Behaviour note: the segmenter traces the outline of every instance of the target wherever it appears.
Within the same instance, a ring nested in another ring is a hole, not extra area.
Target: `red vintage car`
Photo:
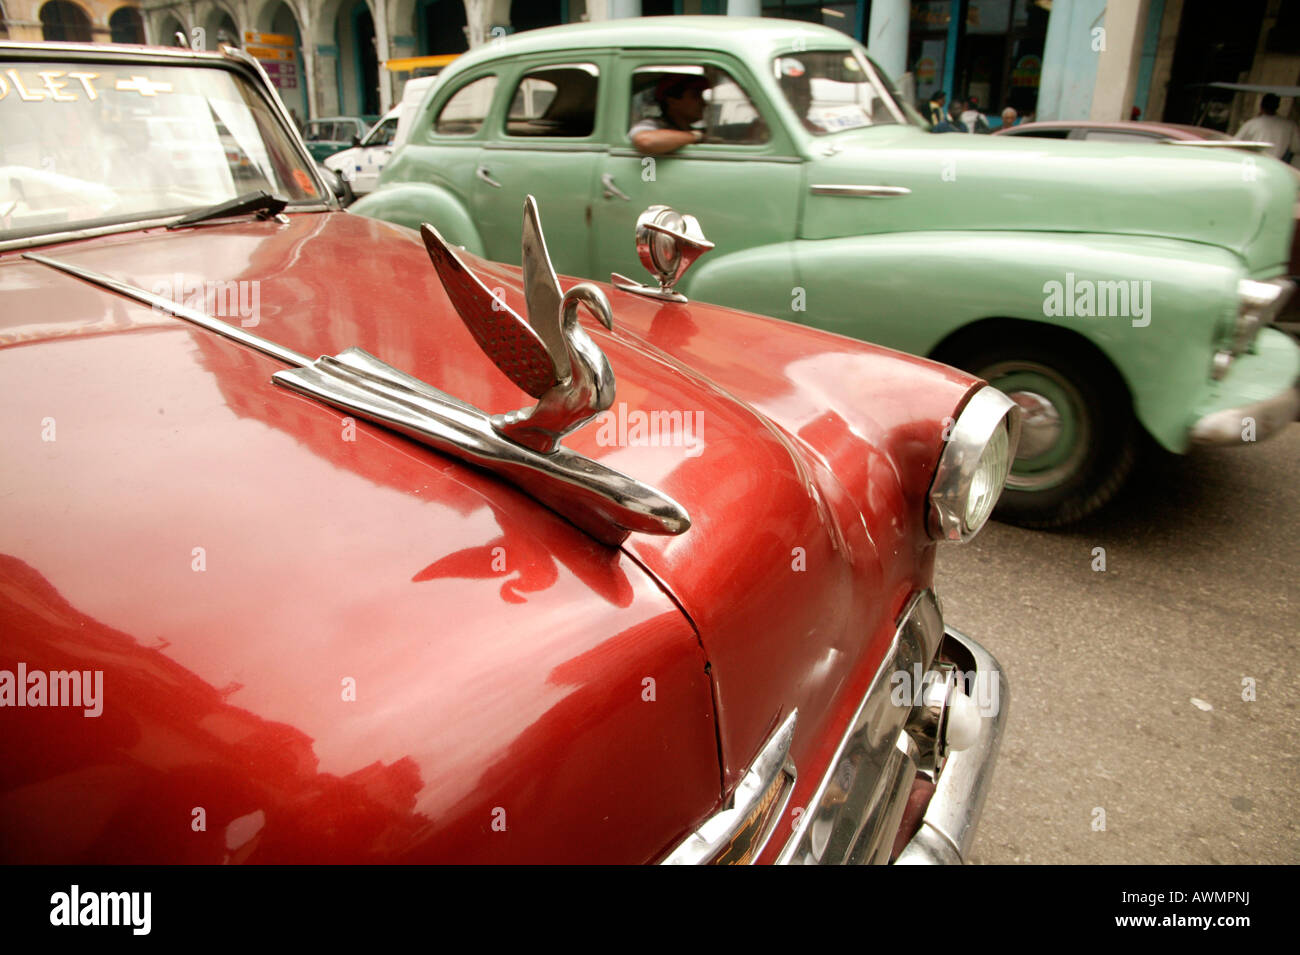
[[[829,334],[683,300],[672,285],[710,243],[691,217],[656,208],[628,225],[653,278],[612,287],[555,277],[545,250],[545,195],[524,205],[523,269],[483,261],[424,234],[344,213],[258,65],[243,53],[0,42],[0,430],[6,450],[0,506],[0,863],[741,862],[960,862],[968,852],[1007,711],[1007,686],[992,655],[944,622],[932,586],[937,544],[970,538],[989,517],[1014,454],[1018,411],[1001,393],[954,369]]]

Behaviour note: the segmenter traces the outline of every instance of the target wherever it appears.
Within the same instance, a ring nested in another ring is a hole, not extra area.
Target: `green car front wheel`
[[[1001,520],[1029,527],[1058,527],[1081,520],[1110,501],[1130,476],[1136,456],[1138,431],[1128,391],[1113,369],[1081,348],[1070,354],[1057,343],[1026,341],[977,346],[955,363],[990,382],[1022,408],[1022,430],[1016,458],[995,514]]]

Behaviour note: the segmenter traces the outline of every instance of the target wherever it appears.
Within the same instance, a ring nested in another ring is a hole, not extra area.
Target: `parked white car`
[[[376,189],[380,174],[394,152],[402,145],[409,134],[411,116],[418,107],[424,96],[437,80],[437,76],[412,78],[406,83],[400,103],[388,112],[357,146],[339,152],[325,159],[323,165],[342,176],[350,185],[355,196],[360,197]]]

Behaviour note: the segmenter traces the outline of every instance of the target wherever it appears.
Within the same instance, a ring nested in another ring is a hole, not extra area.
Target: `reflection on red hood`
[[[844,721],[879,662],[907,593],[929,583],[933,552],[923,531],[924,495],[939,452],[942,419],[957,412],[973,380],[953,370],[834,336],[712,307],[665,305],[611,290],[615,331],[583,324],[608,355],[619,385],[613,415],[568,437],[568,446],[658,488],[686,506],[694,525],[681,537],[632,536],[620,552],[602,546],[496,477],[270,384],[276,360],[11,254],[0,258],[0,376],[10,384],[2,426],[7,448],[27,447],[7,470],[0,539],[3,626],[26,635],[0,655],[0,669],[50,655],[49,613],[19,609],[38,582],[59,619],[80,619],[164,667],[141,686],[197,681],[184,700],[212,697],[277,730],[253,748],[270,759],[276,732],[296,733],[312,775],[378,792],[366,773],[389,779],[374,798],[402,816],[374,827],[366,858],[578,858],[637,859],[659,854],[719,798],[714,712],[728,787],[786,712],[800,708],[794,759],[809,766],[824,757],[828,725]],[[336,213],[69,242],[43,252],[148,289],[182,281],[258,282],[254,333],[312,357],[356,346],[491,413],[532,404],[485,358],[451,308],[416,234],[374,221]],[[172,741],[145,752],[127,737],[109,739],[75,774],[123,766],[202,763],[214,774],[237,773],[243,756],[196,755],[194,739],[211,731],[208,708],[174,698],[149,725]],[[20,806],[38,770],[11,752],[0,805]],[[227,825],[259,811],[283,827],[288,797],[222,803]],[[522,315],[519,269],[470,260]],[[494,843],[491,810],[528,805],[549,831],[514,825]],[[140,664],[105,658],[107,707]],[[250,861],[288,860],[320,834],[304,832],[264,843],[286,847]],[[30,745],[70,728],[24,712]],[[165,787],[178,806],[198,798],[183,781]],[[648,677],[660,688],[652,712],[639,696]],[[71,776],[38,792],[85,792]],[[592,798],[609,824],[592,840]],[[339,703],[342,679],[356,680],[356,702]],[[99,844],[92,833],[68,849],[73,859]],[[673,787],[646,785],[646,773],[672,776]],[[55,421],[57,441],[40,441],[44,420]],[[339,841],[333,858],[362,858]],[[152,858],[105,850],[97,859]]]

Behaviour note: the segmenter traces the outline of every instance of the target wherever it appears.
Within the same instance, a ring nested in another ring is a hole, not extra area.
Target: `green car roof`
[[[551,52],[564,49],[637,48],[670,46],[684,50],[703,49],[752,56],[756,53],[771,55],[797,47],[805,49],[843,49],[856,43],[852,38],[832,28],[806,22],[764,18],[724,16],[674,16],[619,19],[588,23],[577,23],[526,31],[508,36],[503,43],[490,42],[460,57],[448,70],[457,72],[501,57]]]

